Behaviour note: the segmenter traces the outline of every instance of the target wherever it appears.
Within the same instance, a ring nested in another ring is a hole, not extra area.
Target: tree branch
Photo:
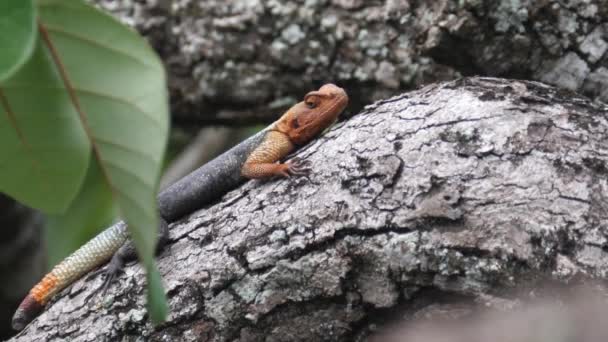
[[[144,34],[162,57],[168,67],[174,123],[187,126],[193,123],[237,125],[253,122],[271,122],[284,109],[283,104],[292,104],[307,91],[329,81],[344,86],[351,96],[351,112],[356,113],[365,105],[435,81],[450,80],[465,75],[481,75],[536,80],[557,85],[608,102],[608,5],[603,0],[509,2],[489,0],[467,1],[438,0],[434,1],[383,0],[373,1],[351,0],[313,1],[290,0],[280,1],[227,1],[219,0],[174,2],[93,0]]]
[[[76,282],[14,341],[73,339],[90,334],[101,341],[132,337],[179,340],[189,338],[210,341],[308,341],[325,340],[346,341],[368,336],[390,317],[403,317],[403,312],[422,311],[424,307],[410,305],[423,297],[428,304],[448,296],[454,300],[493,297],[524,286],[533,289],[546,279],[562,283],[608,275],[608,245],[604,223],[608,221],[608,183],[606,179],[608,156],[608,109],[574,94],[536,83],[487,78],[468,78],[425,88],[375,103],[347,121],[341,123],[296,154],[311,161],[314,171],[309,177],[266,181],[250,181],[218,202],[171,226],[171,242],[158,259],[172,308],[168,322],[154,329],[145,316],[144,273],[139,265],[131,265],[103,298],[98,294],[86,302],[85,298],[103,283],[100,275]]]

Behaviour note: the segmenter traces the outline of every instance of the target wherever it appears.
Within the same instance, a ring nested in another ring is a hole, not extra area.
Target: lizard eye
[[[305,96],[304,101],[305,105],[310,109],[313,109],[317,107],[319,103],[319,99],[318,95],[313,92],[311,92]]]

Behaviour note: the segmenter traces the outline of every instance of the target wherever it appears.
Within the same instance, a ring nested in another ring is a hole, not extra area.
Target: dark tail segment
[[[158,199],[160,215],[168,222],[173,222],[217,200],[229,191],[237,187],[247,179],[241,175],[241,168],[249,156],[262,142],[268,131],[264,129],[223,154],[214,159],[168,187],[159,194]]]
[[[28,294],[22,302],[15,313],[13,317],[12,324],[12,329],[19,331],[23,329],[27,324],[41,312],[44,306],[35,300],[31,294]]]

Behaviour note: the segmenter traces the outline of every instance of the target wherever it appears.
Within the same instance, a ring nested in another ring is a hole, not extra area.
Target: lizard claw
[[[301,159],[296,157],[285,163],[287,164],[287,168],[286,172],[288,175],[294,175],[298,176],[302,175],[306,175],[310,172],[311,168],[310,169],[311,162],[308,160]]]
[[[122,268],[122,265],[112,260],[108,265],[108,266],[105,272],[105,278],[103,283],[103,287],[101,289],[101,296],[105,296],[106,293],[109,286],[117,277],[121,272]]]
[[[114,280],[121,271],[122,266],[118,263],[113,260],[108,264],[108,266],[105,270],[102,268],[92,273],[90,277],[92,277],[103,272],[104,278],[102,285],[96,289],[86,296],[85,301],[90,300],[95,294],[99,293],[103,296],[105,295],[109,286]]]

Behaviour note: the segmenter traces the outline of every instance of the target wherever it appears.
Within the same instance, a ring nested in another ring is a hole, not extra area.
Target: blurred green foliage
[[[157,322],[164,320],[167,308],[160,277],[153,260],[158,226],[156,195],[168,132],[168,100],[164,68],[157,55],[140,36],[108,15],[80,0],[39,0],[34,2],[21,0],[2,0],[0,7],[0,43],[10,48],[0,59],[0,183],[0,190],[23,203],[51,214],[49,236],[54,248],[53,259],[72,250],[79,236],[90,235],[87,231],[107,222],[114,211],[112,203],[116,204],[126,222],[148,276],[148,308],[152,319]]]

